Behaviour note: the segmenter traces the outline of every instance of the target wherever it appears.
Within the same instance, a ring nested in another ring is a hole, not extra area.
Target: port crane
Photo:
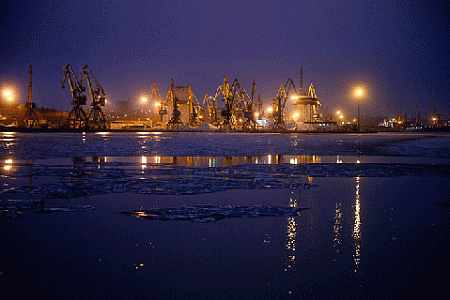
[[[36,104],[32,102],[32,67],[30,64],[29,69],[29,74],[30,74],[28,90],[28,100],[26,104],[26,108],[27,110],[25,116],[25,120],[24,120],[26,128],[33,128],[38,127],[38,119],[35,109],[36,111]]]
[[[281,85],[273,102],[274,109],[273,110],[273,114],[274,124],[272,129],[275,130],[285,131],[287,128],[284,119],[284,111],[286,103],[292,89],[295,94],[294,97],[299,97],[294,83],[291,78],[289,78],[284,85]]]
[[[224,118],[222,124],[217,124],[223,128],[230,128],[230,129],[234,127],[235,119],[233,115],[234,102],[234,98],[231,90],[232,88],[228,81],[228,75],[225,75],[223,82],[223,85],[219,86],[216,91],[215,95],[212,101],[217,103],[217,98],[221,93],[223,96],[223,101],[226,102],[225,109],[221,111],[221,116]]]
[[[196,127],[200,125],[201,125],[202,121],[200,117],[200,111],[201,107],[198,100],[193,92],[192,87],[189,83],[188,88],[188,95],[189,115],[189,124],[192,126]]]
[[[168,127],[173,130],[174,130],[178,129],[178,127],[183,125],[183,124],[180,117],[181,113],[178,109],[179,105],[178,104],[178,99],[174,94],[174,84],[173,79],[172,77],[171,84],[171,88],[168,92],[166,97],[166,101],[170,100],[172,104],[173,111],[172,112],[172,116],[168,123]]]
[[[86,127],[87,123],[87,116],[82,107],[82,106],[86,104],[86,96],[84,95],[85,89],[77,79],[69,63],[68,65],[64,67],[64,74],[61,87],[65,90],[65,83],[67,78],[71,92],[72,96],[72,103],[73,107],[67,119],[67,127],[74,129],[81,129]]]
[[[203,101],[203,106],[204,106],[206,102],[208,112],[209,122],[213,125],[217,127],[219,126],[219,122],[217,112],[218,108],[217,103],[217,99],[212,97],[207,94],[205,94]]]
[[[105,93],[103,89],[96,79],[87,65],[82,68],[83,72],[83,76],[81,81],[81,85],[84,80],[87,80],[87,84],[92,101],[91,105],[92,109],[87,118],[88,126],[95,129],[106,129],[106,119],[104,114],[102,111],[101,107],[106,105]],[[96,85],[96,89],[94,90],[91,83],[90,77],[93,79]]]
[[[163,122],[163,117],[166,113],[167,115],[167,108],[168,104],[167,101],[163,100],[156,83],[153,83],[150,95],[150,98],[155,100],[155,106],[157,107],[159,115],[160,115],[160,122]]]
[[[255,125],[253,109],[254,105],[253,101],[248,94],[244,88],[240,86],[238,79],[235,79],[232,84],[229,84],[228,77],[229,76],[225,75],[223,84],[217,88],[216,93],[212,101],[213,105],[217,103],[217,98],[221,93],[223,96],[223,101],[226,102],[225,107],[221,112],[222,117],[224,118],[222,124],[219,125],[225,129],[234,129],[236,122],[236,117],[244,112],[244,117],[246,117],[248,122],[244,122],[243,127],[251,127],[253,123]],[[254,90],[253,92],[253,98],[254,96]],[[255,89],[256,84],[254,84]]]
[[[244,89],[245,94],[246,94],[249,99],[250,100],[246,102],[245,107],[244,118],[247,118],[246,119],[243,124],[243,130],[254,130],[256,127],[256,118],[254,108],[255,104],[254,103],[254,98],[256,90],[256,83],[257,82],[253,81],[252,86],[252,90],[251,99],[248,95]]]

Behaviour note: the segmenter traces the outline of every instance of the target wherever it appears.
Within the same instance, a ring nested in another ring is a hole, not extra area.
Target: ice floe
[[[81,211],[92,210],[96,208],[90,205],[69,205],[58,207],[45,207],[45,200],[23,200],[17,199],[13,200],[11,199],[9,200],[0,202],[0,220],[3,219],[14,218],[22,216],[24,212],[30,211],[36,213],[42,213],[46,214],[58,212],[76,212]]]
[[[176,208],[158,208],[147,210],[125,211],[121,211],[117,213],[153,220],[167,221],[168,220],[184,220],[201,223],[214,222],[226,218],[244,218],[267,217],[291,217],[298,216],[301,211],[308,208],[271,206],[240,206],[230,205],[224,206],[202,205],[189,205]]]
[[[355,163],[311,163],[291,164],[287,163],[275,164],[241,164],[229,166],[213,167],[188,167],[171,164],[149,165],[142,169],[142,164],[122,163],[114,162],[110,164],[106,162],[99,165],[89,162],[65,166],[50,166],[36,165],[16,166],[16,178],[45,178],[47,182],[40,184],[27,184],[3,187],[1,192],[12,193],[39,194],[49,198],[70,198],[100,194],[121,193],[183,195],[210,193],[233,189],[306,189],[316,186],[306,182],[308,177],[386,177],[409,176],[439,176],[446,177],[450,176],[450,168],[445,164]]]

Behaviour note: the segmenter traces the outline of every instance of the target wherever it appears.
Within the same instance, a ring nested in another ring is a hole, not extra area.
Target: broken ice
[[[189,205],[176,208],[158,208],[147,210],[125,211],[118,212],[121,214],[154,220],[185,220],[202,223],[213,222],[226,218],[244,218],[267,217],[291,217],[298,216],[301,211],[308,208],[271,206],[240,206],[230,205],[224,206],[202,205]]]

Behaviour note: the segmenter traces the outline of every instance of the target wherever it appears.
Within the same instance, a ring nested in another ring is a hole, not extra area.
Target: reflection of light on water
[[[12,169],[13,165],[13,159],[6,159],[4,162],[4,167],[3,167],[5,171],[10,171]]]
[[[110,133],[111,132],[97,132],[95,133],[99,135],[106,141],[108,136]]]
[[[141,159],[141,168],[144,169],[146,168],[147,161],[147,157],[146,156],[142,156]]]
[[[2,132],[0,136],[0,140],[1,144],[0,147],[6,149],[10,147],[15,144],[14,141],[14,139],[15,133],[11,132]]]
[[[286,263],[286,268],[283,270],[287,271],[291,268],[292,268],[295,263],[296,256],[295,253],[296,249],[295,247],[297,232],[297,224],[295,218],[296,217],[289,217],[288,220],[287,231],[286,246],[286,250],[288,253],[288,260]],[[289,206],[292,207],[297,207],[297,199],[292,197],[291,196]],[[295,192],[291,191],[291,195]]]
[[[215,167],[216,165],[216,159],[214,158],[209,158],[208,161],[208,166],[211,167]]]
[[[355,247],[354,260],[357,268],[360,262],[360,253],[361,231],[361,222],[360,209],[361,211],[360,202],[360,177],[356,177],[356,193],[354,210],[354,215],[353,234],[352,234],[354,241]]]
[[[333,229],[334,234],[333,243],[333,248],[334,246],[336,252],[339,254],[342,243],[341,235],[342,223],[342,218],[341,203],[336,203],[336,206],[334,219],[335,221]]]
[[[147,168],[149,168],[149,164],[173,164],[178,166],[199,167],[217,167],[241,165],[261,164],[265,165],[272,164],[301,164],[310,163],[321,161],[317,157],[311,156],[290,156],[288,155],[284,156],[280,155],[254,156],[229,156],[225,157],[209,156],[169,156],[152,155],[148,156],[145,156],[147,160]],[[135,162],[139,163],[140,167],[142,164],[142,155],[146,154],[142,151],[140,156],[138,156],[139,161],[136,161],[136,157],[103,157],[105,162],[107,158],[111,162],[120,162],[123,160]],[[76,159],[83,161],[91,157],[79,157]],[[146,146],[141,145],[141,149],[146,148]]]

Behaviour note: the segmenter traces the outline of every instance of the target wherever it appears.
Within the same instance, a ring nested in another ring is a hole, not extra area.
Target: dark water
[[[438,166],[446,163],[446,155],[417,157],[373,156],[298,156],[288,152],[279,162],[272,161],[278,156],[254,156],[265,162],[242,157],[210,156],[167,158],[136,153],[130,156],[96,159],[92,157],[55,155],[66,150],[48,149],[52,154],[47,157],[39,150],[38,157],[30,162],[19,145],[24,137],[13,137],[12,151],[2,153],[1,202],[43,200],[44,207],[89,207],[94,209],[40,213],[38,209],[23,211],[19,217],[4,217],[0,222],[0,241],[2,248],[0,281],[3,295],[9,295],[11,290],[17,298],[44,296],[48,299],[326,299],[397,299],[411,293],[419,297],[435,298],[447,290],[445,271],[450,265],[448,254],[450,176]],[[183,206],[193,204],[256,206],[261,205],[309,207],[295,217],[226,218],[212,223],[199,223],[180,220],[156,221],[115,213],[119,211]],[[389,141],[378,146],[383,148],[402,147],[417,153],[421,149],[389,136]],[[356,170],[365,176],[353,176],[353,164],[358,160],[362,167]],[[213,178],[211,186],[197,187],[208,178]],[[325,166],[320,169],[306,167],[318,162]],[[159,190],[148,187],[155,182],[163,184]],[[99,147],[110,143],[102,140],[93,143]],[[172,190],[194,193],[173,195]],[[123,145],[136,141],[134,137],[123,141]],[[213,157],[220,166],[209,166]],[[335,136],[323,143],[333,143]],[[422,164],[435,171],[427,172]],[[48,193],[53,193],[61,197],[49,197]],[[311,176],[312,170],[321,176]],[[81,197],[74,190],[82,190]]]

